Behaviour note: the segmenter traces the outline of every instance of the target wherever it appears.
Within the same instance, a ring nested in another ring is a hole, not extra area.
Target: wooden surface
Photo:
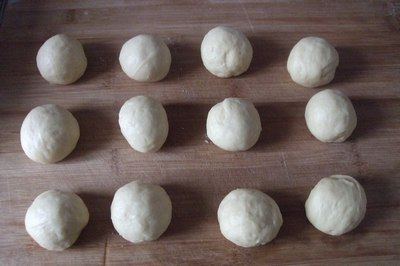
[[[0,35],[0,265],[52,264],[94,265],[153,264],[200,265],[305,264],[398,264],[400,259],[400,64],[399,1],[267,1],[263,2],[231,1],[183,1],[169,2],[147,1],[9,1]],[[350,140],[337,144],[325,144],[316,140],[307,130],[303,114],[307,100],[321,89],[305,89],[293,83],[286,70],[286,60],[292,46],[301,38],[310,34],[327,38],[337,49],[340,55],[340,63],[334,82],[322,88],[340,89],[352,99],[359,119],[358,125]],[[112,227],[109,209],[113,194],[118,187],[135,179],[157,183],[166,189],[173,201],[173,218],[170,227],[158,241],[134,245],[122,239]],[[247,249],[237,247],[223,238],[219,231],[216,214],[219,203],[228,192],[237,187],[257,188],[272,196],[281,207],[284,223],[277,238],[265,246]],[[46,190],[55,188],[76,192],[83,198],[90,211],[90,222],[75,245],[62,253],[43,250],[29,237],[24,228],[25,211],[36,196]],[[303,206],[310,190],[320,178],[332,174],[347,174],[356,177],[365,188],[368,200],[366,217],[357,229],[341,237],[331,237],[317,231],[306,219]],[[33,107],[47,103],[60,104],[73,112],[81,126],[81,137],[75,151],[62,162],[51,165],[41,165],[29,160],[20,148],[19,131],[24,117]],[[261,115],[263,130],[259,142],[250,151],[237,153],[225,152],[210,144],[205,135],[206,114],[211,106],[225,97],[247,97],[255,102]],[[119,109],[125,100],[140,93],[155,97],[165,104],[170,124],[170,131],[166,144],[159,153],[140,154],[132,150],[119,131],[117,119]],[[222,79],[212,76],[202,65],[199,49],[203,35],[210,29],[219,24],[229,25],[242,31],[249,37],[254,49],[254,58],[248,72],[238,78]],[[88,70],[77,83],[67,86],[51,86],[39,75],[35,61],[37,50],[47,38],[63,31],[81,40],[88,58]],[[172,52],[172,66],[167,78],[161,82],[146,84],[130,80],[121,70],[118,60],[119,49],[125,41],[140,33],[155,34],[164,38]]]

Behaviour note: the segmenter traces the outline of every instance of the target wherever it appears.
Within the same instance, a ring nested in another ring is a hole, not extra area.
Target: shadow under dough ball
[[[50,83],[64,85],[73,83],[83,75],[87,66],[87,59],[85,55],[83,47],[79,41],[65,34],[57,34],[46,41],[40,48],[36,58],[37,66],[42,77]]]
[[[253,54],[252,46],[246,36],[241,32],[232,28],[224,26],[219,26],[212,29],[205,35],[201,45],[201,58],[206,69],[214,75],[223,78],[228,78],[233,76],[237,76],[245,72],[249,68]]]
[[[287,63],[287,69],[293,81],[305,87],[313,88],[327,84],[333,80],[336,69],[339,63],[339,56],[335,48],[328,42],[325,39],[317,37],[307,37],[300,40],[293,48],[290,53]]]
[[[123,238],[133,243],[156,240],[166,231],[170,223],[172,215],[172,203],[166,191],[160,186],[152,184],[144,183],[138,181],[134,181],[123,186],[117,190],[114,196],[111,207],[111,217],[114,227]]]
[[[168,74],[171,63],[171,55],[168,47],[161,38],[150,35],[138,35],[127,41],[122,47],[119,57],[120,64],[124,72],[132,79],[142,82],[155,82],[163,79]]]
[[[80,133],[78,122],[70,112],[62,107],[52,104],[49,104],[36,107],[30,111],[23,121],[20,132],[20,137],[21,145],[26,155],[33,161],[46,164],[60,161],[70,154],[74,149],[79,139]]]
[[[28,233],[39,245],[46,249],[59,251],[70,247],[78,238],[82,230],[87,224],[89,220],[89,213],[86,206],[80,197],[73,193],[56,190],[49,190],[39,195],[28,209],[25,218],[25,226]]]
[[[283,223],[282,215],[278,206],[274,200],[266,194],[258,190],[252,189],[237,189],[230,192],[221,202],[218,209],[218,220],[221,232],[225,238],[239,246],[246,247],[252,247],[266,244],[274,239],[277,235]]]
[[[367,200],[364,190],[360,184],[353,177],[344,175],[333,175],[329,177],[322,178],[312,190],[305,204],[306,215],[309,221],[319,230],[330,235],[342,235],[356,228],[365,216]]]

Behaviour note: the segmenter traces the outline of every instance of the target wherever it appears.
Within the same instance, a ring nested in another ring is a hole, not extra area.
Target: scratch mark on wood
[[[396,30],[400,30],[400,2],[392,1],[387,1],[387,13],[388,13],[391,24],[395,27]]]
[[[281,152],[282,163],[285,171],[286,177],[288,179],[290,179],[290,173],[289,173],[287,164],[286,159],[284,152]]]
[[[251,21],[248,13],[246,8],[242,2],[243,1],[239,1],[242,11],[244,12],[247,20],[247,22],[249,25],[251,29],[252,33],[255,33],[253,25]]]
[[[105,243],[104,248],[103,263],[103,265],[107,265],[107,261],[108,249],[108,239],[107,237]]]
[[[368,165],[363,162],[362,163],[361,157],[356,144],[352,142],[351,147],[351,152],[353,156],[353,166],[354,164],[357,169],[357,172],[359,176],[362,176],[367,168],[368,170]]]
[[[111,152],[111,168],[116,175],[119,176],[120,174],[119,161],[117,149],[112,149]]]
[[[11,213],[11,191],[9,183],[9,178],[6,178],[7,191],[8,197],[8,212]]]

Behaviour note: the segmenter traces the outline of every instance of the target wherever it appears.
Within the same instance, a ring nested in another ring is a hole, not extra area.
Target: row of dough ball
[[[78,122],[68,110],[56,105],[49,104],[47,105],[39,106],[30,111],[22,123],[20,136],[22,148],[28,157],[34,161],[41,163],[54,163],[63,159],[72,152],[76,145],[80,135]],[[216,146],[228,151],[244,151],[249,149],[258,141],[262,128],[259,113],[253,104],[246,99],[234,98],[228,98],[213,106],[208,114],[206,125],[207,136]],[[149,96],[136,96],[125,102],[119,111],[119,123],[122,134],[134,150],[141,152],[154,152],[160,149],[166,140],[169,129],[167,114],[161,103]],[[310,99],[306,107],[305,114],[306,123],[311,133],[319,140],[325,142],[342,142],[350,136],[356,126],[357,120],[354,108],[350,100],[340,91],[327,89],[316,94]]]
[[[253,50],[249,41],[243,33],[235,29],[224,26],[219,26],[212,29],[204,36],[201,46],[201,58],[206,69],[214,75],[223,78],[227,78],[240,75],[248,69],[252,60]],[[302,39],[295,45],[290,53],[287,63],[287,69],[294,82],[306,87],[316,87],[329,83],[334,77],[339,61],[339,57],[335,48],[324,39],[316,37],[307,37]],[[171,54],[168,47],[161,38],[155,36],[142,34],[132,38],[123,45],[119,55],[120,64],[124,72],[132,79],[142,82],[153,82],[161,80],[168,74],[171,63]],[[37,55],[37,66],[43,78],[53,84],[71,84],[80,78],[86,70],[87,62],[83,47],[79,41],[64,34],[58,34],[48,39],[40,48]]]
[[[167,193],[161,186],[135,181],[123,186],[116,191],[111,206],[111,217],[114,228],[125,239],[133,243],[156,240],[165,232],[171,222],[172,212],[172,203]],[[225,238],[239,246],[248,247],[263,245],[273,240],[277,235],[283,223],[282,215],[277,204],[270,196],[256,189],[237,189],[230,192],[220,203],[217,214],[221,233]],[[56,190],[49,190],[39,195],[28,209],[25,218],[25,226],[29,235],[42,247],[51,250],[63,250],[71,246],[77,239],[89,220],[89,211],[80,197],[73,193]],[[306,216],[313,226],[325,233],[331,235],[341,235],[354,229],[364,217],[366,210],[366,195],[361,185],[353,177],[342,175],[335,175],[321,179],[311,191],[305,205]]]

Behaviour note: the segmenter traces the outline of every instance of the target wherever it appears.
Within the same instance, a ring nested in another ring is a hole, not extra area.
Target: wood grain
[[[0,265],[50,264],[81,265],[169,264],[182,265],[344,264],[381,265],[400,264],[400,57],[399,1],[116,1],[58,1],[9,1],[0,31],[0,206]],[[340,52],[340,64],[334,82],[322,88],[340,89],[353,100],[359,120],[358,126],[350,140],[339,144],[319,143],[307,130],[303,115],[307,100],[320,89],[305,89],[293,83],[286,70],[286,60],[292,46],[302,37],[311,35],[327,38]],[[158,241],[137,245],[130,244],[117,235],[111,224],[109,209],[113,194],[118,187],[135,179],[157,183],[165,187],[173,202],[173,220],[168,230]],[[283,214],[284,224],[277,238],[266,246],[247,249],[237,247],[223,238],[219,231],[216,215],[218,205],[225,194],[237,187],[257,188],[271,195],[278,203]],[[38,194],[52,188],[74,191],[84,199],[90,211],[90,222],[75,245],[64,252],[50,252],[39,247],[24,231],[24,216],[27,208]],[[341,237],[331,237],[318,232],[306,219],[303,206],[310,190],[320,178],[332,174],[347,174],[356,177],[365,188],[368,200],[366,217],[357,229]],[[52,165],[40,165],[29,160],[20,148],[19,131],[22,120],[33,107],[47,103],[56,103],[70,109],[77,118],[81,128],[81,137],[76,149],[65,161]],[[230,153],[220,150],[207,141],[205,134],[205,120],[210,107],[225,97],[247,97],[255,102],[262,118],[263,131],[259,142],[248,152]],[[170,123],[170,132],[166,145],[159,153],[141,154],[134,152],[120,134],[117,119],[119,109],[125,100],[140,93],[155,97],[165,104]],[[229,25],[243,31],[249,38],[255,50],[250,70],[239,78],[220,79],[213,76],[202,66],[199,49],[203,34],[218,24]],[[43,80],[36,69],[35,58],[38,48],[48,37],[61,32],[67,33],[81,40],[88,58],[88,68],[82,79],[69,86],[53,86]],[[171,50],[173,60],[170,74],[161,82],[148,84],[131,81],[121,70],[118,61],[119,49],[125,41],[140,33],[156,34],[164,38]]]

